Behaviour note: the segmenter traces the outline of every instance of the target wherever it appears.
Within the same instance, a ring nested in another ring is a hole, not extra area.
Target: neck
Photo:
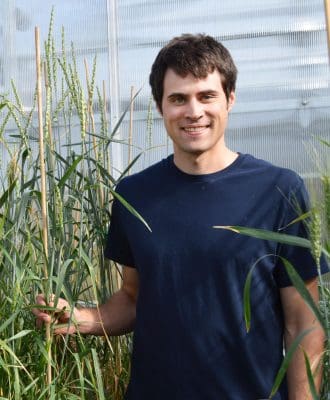
[[[204,153],[200,154],[191,153],[179,154],[174,150],[174,164],[182,171],[188,174],[195,175],[199,175],[208,174],[220,171],[226,168],[235,161],[238,156],[238,154],[234,152],[227,148],[225,148],[221,153],[209,155]]]

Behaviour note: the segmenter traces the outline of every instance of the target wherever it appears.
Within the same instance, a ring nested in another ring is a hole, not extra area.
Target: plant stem
[[[135,91],[134,86],[131,86],[131,91],[130,106],[130,110],[129,129],[128,148],[128,164],[129,166],[132,160],[132,150],[133,130],[133,122],[134,102],[134,93]],[[128,174],[130,174],[130,170],[129,169]]]
[[[35,26],[35,36],[36,58],[37,86],[37,101],[38,109],[39,131],[39,140],[40,162],[41,184],[41,202],[42,224],[42,234],[45,258],[44,269],[44,278],[48,281],[48,272],[47,268],[48,256],[48,237],[47,214],[46,184],[46,182],[44,155],[44,147],[43,126],[42,103],[41,67],[40,46],[40,37],[39,28]],[[45,325],[46,331],[46,339],[48,355],[47,364],[47,384],[50,386],[52,379],[52,369],[51,341],[50,322]]]

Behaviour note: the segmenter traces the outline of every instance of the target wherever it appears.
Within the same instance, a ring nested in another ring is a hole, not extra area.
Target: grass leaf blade
[[[284,244],[301,247],[311,248],[310,241],[304,238],[296,236],[284,234],[276,232],[261,229],[244,227],[238,226],[213,226],[213,228],[218,229],[230,230],[230,231],[259,239],[273,241]]]
[[[98,398],[101,400],[105,400],[104,387],[103,389],[102,376],[101,371],[97,354],[94,348],[90,351],[92,351],[93,362],[94,364],[94,368],[96,376],[98,393]]]
[[[120,195],[115,191],[111,189],[109,189],[113,196],[118,199],[123,206],[133,215],[141,221],[147,228],[151,233],[152,231],[151,229],[145,220],[143,218],[127,201]]]
[[[254,268],[252,267],[249,272],[244,286],[244,293],[243,297],[244,305],[243,303],[244,309],[244,316],[246,328],[247,332],[249,332],[251,324],[251,308],[250,293],[251,289],[252,275]]]
[[[289,261],[282,257],[280,257],[285,267],[291,281],[299,293],[306,303],[311,309],[323,328],[326,333],[327,327],[318,306],[314,301],[311,296],[308,290],[306,289],[304,281],[302,279]]]
[[[67,170],[63,176],[60,180],[58,184],[58,187],[61,188],[65,183],[76,168],[80,161],[82,160],[83,156],[82,155],[78,157],[77,157],[70,166]]]
[[[6,201],[14,189],[16,185],[17,179],[15,179],[11,184],[9,187],[3,194],[0,198],[0,209],[6,202]]]
[[[313,329],[313,328],[301,332],[298,336],[297,336],[288,350],[283,360],[280,368],[276,376],[271,392],[268,399],[272,399],[278,390],[280,386],[288,368],[290,362],[293,355],[297,349],[303,338],[310,333]]]
[[[319,400],[319,396],[318,396],[314,380],[313,375],[310,364],[309,359],[305,351],[303,351],[305,362],[306,369],[308,380],[310,392],[312,396],[313,400]]]

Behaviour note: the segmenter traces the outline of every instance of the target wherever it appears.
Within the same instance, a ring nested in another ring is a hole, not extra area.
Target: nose
[[[201,103],[196,99],[190,99],[188,103],[187,101],[185,113],[186,118],[190,119],[191,120],[199,120],[203,115],[203,104]]]

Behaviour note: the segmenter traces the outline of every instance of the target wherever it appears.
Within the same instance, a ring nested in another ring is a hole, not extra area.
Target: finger
[[[44,294],[38,294],[36,297],[36,305],[41,306],[50,307],[54,307],[54,305],[47,302],[46,297]],[[43,311],[43,307],[34,307],[33,306],[32,311],[37,317],[45,315],[49,312],[44,310]]]
[[[62,326],[57,328],[55,324],[53,331],[54,334],[57,335],[65,335],[69,334],[70,335],[76,333],[76,329],[75,326],[71,325]]]
[[[36,321],[37,325],[40,321],[41,324],[46,323],[50,323],[51,321],[51,316],[48,314],[44,312],[42,312],[38,309],[32,309],[32,313],[35,315],[36,319]]]
[[[61,312],[64,310],[69,310],[69,303],[65,300],[62,298],[58,298],[56,302],[55,301],[55,295],[51,294],[47,300],[46,296],[43,294],[38,294],[36,297],[36,304],[49,307],[54,308],[54,310],[48,310],[57,313],[57,312]]]
[[[38,294],[36,297],[36,303],[40,305],[46,305],[46,299],[44,294]]]
[[[44,325],[44,321],[40,319],[36,319],[36,328],[38,329],[42,329],[43,325]]]
[[[62,298],[58,298],[57,304],[56,307],[58,310],[67,310],[71,307],[69,307],[69,303],[65,300]]]
[[[37,314],[34,312],[39,310],[32,309],[32,311],[36,316],[35,322],[37,330],[38,329],[42,329],[43,326],[51,323],[51,317],[47,314],[38,312],[40,313]]]
[[[36,318],[40,319],[44,319],[48,320],[50,316],[49,315],[47,312],[39,308],[33,307],[31,309],[32,313],[36,316]]]

